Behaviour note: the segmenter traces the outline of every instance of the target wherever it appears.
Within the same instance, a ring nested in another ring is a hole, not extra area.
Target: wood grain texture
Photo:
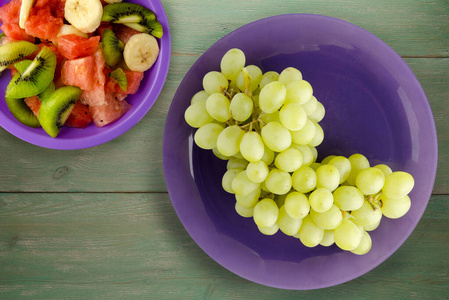
[[[194,243],[177,218],[167,194],[122,194],[118,193],[104,194],[75,193],[49,194],[0,194],[0,299],[144,299],[278,299],[290,299],[301,297],[319,299],[328,295],[348,299],[358,299],[371,296],[391,298],[396,297],[411,299],[447,299],[449,274],[448,225],[449,196],[433,196],[422,219],[413,233],[401,248],[381,265],[357,279],[335,287],[311,291],[286,291],[259,285],[241,278],[220,266],[210,258]]]

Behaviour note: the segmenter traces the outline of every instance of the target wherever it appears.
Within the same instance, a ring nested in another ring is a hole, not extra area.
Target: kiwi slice
[[[55,138],[59,133],[62,127],[69,116],[76,102],[79,98],[82,91],[79,87],[71,86],[65,86],[57,89],[47,97],[44,97],[38,113],[38,119],[42,127],[51,137]]]
[[[6,88],[5,97],[14,98],[24,98],[36,95],[40,93],[53,81],[56,64],[56,55],[48,48],[44,46],[31,63],[22,73],[18,72],[12,79]]]
[[[115,67],[123,57],[124,45],[122,41],[117,38],[114,32],[110,29],[106,29],[103,33],[102,38],[102,46],[106,65],[111,68]]]
[[[27,105],[24,100],[24,98],[11,98],[5,97],[5,100],[8,107],[10,111],[17,120],[23,124],[30,127],[36,128],[40,127],[40,123],[38,119]]]
[[[53,81],[47,86],[47,87],[44,91],[39,94],[38,95],[39,100],[43,101],[50,97],[55,90],[55,85]]]
[[[127,78],[125,72],[120,68],[118,68],[108,74],[108,76],[117,80],[119,86],[125,93],[127,90]]]
[[[38,46],[30,42],[24,41],[16,41],[18,42],[13,42],[5,44],[0,46],[0,72],[6,69],[10,65],[20,60],[38,50],[39,48]]]
[[[163,34],[163,29],[161,24],[157,20],[154,12],[138,4],[123,2],[117,2],[105,6],[103,12],[102,21],[123,24],[141,32],[149,33],[156,37],[161,38]]]
[[[31,64],[33,60],[22,60],[14,64],[14,66],[21,75]]]

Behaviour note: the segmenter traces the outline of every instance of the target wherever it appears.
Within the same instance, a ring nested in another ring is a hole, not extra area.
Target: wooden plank
[[[423,217],[414,232],[400,249],[381,265],[357,279],[335,287],[310,291],[286,291],[262,286],[243,279],[220,266],[205,254],[192,240],[179,221],[171,205],[168,195],[164,193],[150,194],[120,194],[58,193],[46,194],[0,194],[0,299],[115,299],[119,298],[148,299],[294,299],[301,297],[320,299],[328,297],[354,299],[375,297],[417,299],[445,299],[449,290],[449,253],[448,248],[449,240],[448,225],[449,196],[433,196]]]
[[[231,1],[219,2],[210,0],[204,1],[194,1],[172,0],[162,2],[168,15],[173,36],[173,54],[201,54],[210,46],[221,37],[246,24],[260,19],[272,16],[293,13],[320,14],[348,21],[376,35],[403,56],[414,57],[447,57],[449,53],[449,3],[445,0],[412,0],[404,1],[382,0],[378,1],[360,0],[339,0],[330,2],[326,0],[318,0],[314,1],[298,0],[280,1],[275,4],[271,1],[262,0],[248,1]]]
[[[166,117],[174,94],[183,77],[198,56],[178,55],[172,57],[172,67],[162,93],[149,113],[132,129],[113,141],[93,148],[71,151],[61,151],[41,148],[22,141],[0,128],[0,187],[0,191],[8,192],[15,191],[38,192],[52,191],[97,192],[132,191],[143,192],[166,191],[162,160],[162,139]],[[439,167],[434,192],[441,194],[449,192],[449,135],[447,131],[449,124],[447,117],[449,110],[448,102],[449,96],[449,59],[405,59],[419,79],[427,95],[434,113],[439,137]]]

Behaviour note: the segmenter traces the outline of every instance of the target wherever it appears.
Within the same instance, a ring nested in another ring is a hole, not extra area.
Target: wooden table
[[[155,105],[139,124],[115,140],[93,148],[74,151],[59,151],[42,148],[26,143],[0,128],[0,299],[271,299],[334,298],[357,299],[366,298],[449,299],[449,133],[449,2],[445,0],[390,0],[378,1],[356,0],[306,0],[256,1],[162,0],[171,26],[172,42],[172,59],[167,81]],[[293,12],[329,15],[351,22],[378,36],[402,56],[421,82],[434,113],[439,139],[439,161],[437,177],[428,207],[416,229],[399,250],[378,267],[363,276],[342,285],[314,291],[289,291],[262,286],[241,278],[222,267],[206,255],[192,240],[178,219],[168,196],[164,179],[162,159],[162,140],[165,121],[172,98],[183,77],[198,57],[220,38],[243,25],[265,17]]]

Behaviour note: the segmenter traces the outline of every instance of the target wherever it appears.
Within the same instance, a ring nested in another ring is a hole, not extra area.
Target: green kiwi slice
[[[118,68],[108,74],[108,76],[117,80],[119,86],[125,93],[127,90],[127,78],[125,72],[120,68]]]
[[[151,34],[158,38],[161,38],[163,34],[163,30],[162,26],[156,18],[154,12],[138,4],[123,2],[117,2],[105,6],[103,12],[102,21],[123,24],[136,30],[147,33]]]
[[[0,72],[6,69],[10,65],[20,60],[38,50],[39,48],[38,46],[30,42],[24,41],[16,41],[18,42],[13,42],[5,44],[0,46]]]
[[[115,67],[119,63],[123,56],[124,45],[122,41],[117,38],[114,32],[110,29],[106,29],[103,33],[102,38],[102,46],[106,65],[111,68]]]
[[[22,72],[18,72],[12,79],[6,88],[5,97],[14,98],[24,98],[36,95],[40,93],[53,81],[56,64],[56,55],[48,47],[44,47],[37,55],[28,67]]]
[[[36,128],[40,127],[40,123],[38,119],[27,105],[24,100],[24,98],[11,98],[5,97],[5,100],[8,107],[10,111],[17,120],[23,124],[30,127]]]
[[[115,3],[109,4],[104,7],[101,21],[124,24],[125,23],[137,23],[143,20],[155,20],[156,18],[154,12],[138,4],[125,2],[117,2]]]
[[[55,138],[59,133],[65,122],[69,116],[76,102],[79,98],[82,92],[80,88],[73,86],[65,86],[57,89],[47,97],[44,97],[38,113],[38,119],[42,127],[51,137]]]
[[[37,95],[39,99],[39,100],[43,101],[50,97],[55,90],[55,85],[53,81],[47,86],[47,88],[39,94]]]
[[[31,64],[33,60],[22,60],[14,64],[14,66],[21,75]]]

